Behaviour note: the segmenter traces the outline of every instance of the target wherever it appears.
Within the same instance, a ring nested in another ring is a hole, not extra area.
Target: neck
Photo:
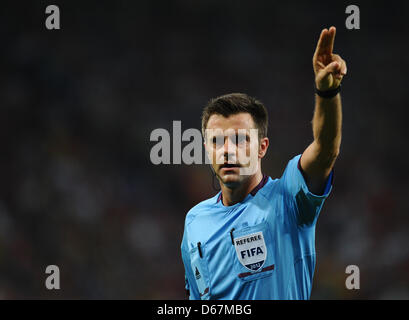
[[[222,183],[220,183],[222,194],[222,201],[224,206],[230,206],[240,202],[244,200],[249,193],[260,183],[263,177],[261,170],[258,170],[257,173],[251,176],[242,183],[236,187],[232,188],[227,186]]]

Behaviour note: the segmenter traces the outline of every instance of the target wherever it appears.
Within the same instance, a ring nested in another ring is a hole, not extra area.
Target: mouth
[[[221,169],[230,169],[238,168],[242,167],[238,164],[235,164],[225,163],[221,165],[220,168]]]

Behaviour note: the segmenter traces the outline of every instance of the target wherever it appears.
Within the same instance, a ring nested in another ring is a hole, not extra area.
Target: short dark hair
[[[256,127],[258,130],[259,139],[263,138],[267,136],[268,122],[268,113],[263,103],[254,98],[242,93],[233,93],[229,94],[226,94],[210,100],[203,110],[202,117],[202,133],[205,138],[205,131],[210,117],[214,114],[218,114],[227,117],[240,113],[248,113],[251,115]]]

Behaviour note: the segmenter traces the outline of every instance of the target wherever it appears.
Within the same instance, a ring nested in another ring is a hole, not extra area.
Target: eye
[[[212,139],[212,144],[215,146],[223,146],[224,144],[224,137],[222,136],[214,136]]]
[[[249,142],[250,139],[248,135],[242,134],[240,134],[236,136],[237,142],[237,144],[242,144],[246,142]]]

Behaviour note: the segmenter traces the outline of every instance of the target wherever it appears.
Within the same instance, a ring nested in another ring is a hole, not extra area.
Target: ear
[[[266,137],[265,137],[261,139],[259,143],[259,151],[258,155],[261,160],[265,155],[267,151],[269,144],[269,139]]]

